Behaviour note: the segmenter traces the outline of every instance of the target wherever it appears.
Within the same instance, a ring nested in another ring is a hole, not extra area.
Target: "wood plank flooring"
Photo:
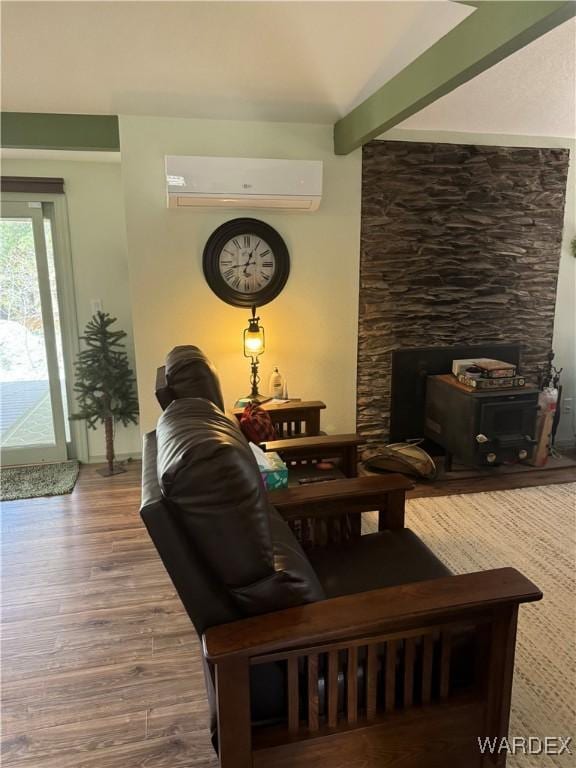
[[[434,481],[418,480],[411,477],[415,487],[407,493],[407,498],[419,498],[504,490],[576,482],[576,448],[567,448],[562,451],[562,457],[558,459],[551,459],[544,468],[529,467],[524,465],[479,469],[470,468],[455,463],[454,470],[449,472],[443,471],[443,459],[439,459],[439,475]],[[359,465],[359,475],[374,474],[366,469],[363,465]]]
[[[133,463],[126,474],[105,479],[95,473],[95,466],[82,467],[79,482],[71,495],[3,503],[2,508],[2,766],[26,768],[216,768],[218,764],[209,739],[208,714],[197,638],[139,517],[140,464]]]
[[[463,467],[459,467],[450,473],[442,474],[435,480],[431,482],[427,481],[416,482],[414,489],[408,493],[408,498],[422,498],[426,497],[508,490],[523,488],[576,482],[576,463],[571,465],[567,460],[565,465],[556,466],[552,464],[544,468],[532,468],[528,471],[507,472],[498,470],[506,468],[497,468],[492,472],[488,470],[474,474]],[[574,452],[567,452],[572,458]]]
[[[208,734],[208,714],[197,638],[139,517],[140,464],[133,463],[126,474],[105,479],[96,474],[94,466],[82,467],[79,482],[71,495],[4,503],[2,510],[2,766],[24,768],[218,768]],[[518,485],[518,475],[488,482],[486,478],[416,488],[409,496],[470,492]],[[574,480],[574,470],[531,474],[541,484]],[[519,484],[528,484],[528,475]]]

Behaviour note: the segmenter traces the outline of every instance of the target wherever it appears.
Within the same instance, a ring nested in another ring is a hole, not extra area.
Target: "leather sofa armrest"
[[[313,646],[330,644],[438,623],[444,620],[463,621],[481,611],[511,605],[541,600],[543,594],[532,582],[514,568],[503,568],[492,570],[451,576],[381,589],[322,601],[210,628],[204,633],[202,641],[205,656],[212,664],[233,658],[248,658]]]
[[[345,513],[361,513],[371,511],[382,511],[390,509],[392,499],[398,511],[402,513],[402,524],[394,527],[403,527],[403,513],[405,492],[413,487],[413,483],[400,474],[391,474],[387,476],[374,476],[342,479],[328,482],[288,488],[269,492],[270,501],[286,520],[293,520],[305,517],[323,517]]]

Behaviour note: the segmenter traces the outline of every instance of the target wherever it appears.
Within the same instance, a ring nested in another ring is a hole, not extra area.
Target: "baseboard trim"
[[[576,436],[571,439],[555,440],[554,447],[560,451],[563,449],[572,449],[572,450],[576,448]]]
[[[142,456],[141,452],[131,452],[129,453],[120,453],[115,455],[115,460],[119,462],[136,461],[141,460]],[[106,455],[91,455],[87,463],[89,464],[106,463]]]

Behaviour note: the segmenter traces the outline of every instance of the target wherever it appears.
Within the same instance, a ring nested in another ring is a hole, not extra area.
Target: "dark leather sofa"
[[[403,768],[434,766],[454,768],[504,764],[504,756],[489,764],[477,749],[476,735],[507,735],[518,604],[541,598],[539,590],[513,568],[455,576],[404,523],[404,496],[411,483],[398,476],[353,479],[266,493],[254,457],[234,418],[226,415],[217,375],[204,354],[195,347],[178,347],[168,355],[157,430],[145,436],[141,516],[202,642],[207,692],[211,707],[213,742],[223,768],[310,766],[394,766],[400,750]],[[379,511],[379,532],[362,536],[360,526],[338,525],[344,514],[358,518],[371,509]]]

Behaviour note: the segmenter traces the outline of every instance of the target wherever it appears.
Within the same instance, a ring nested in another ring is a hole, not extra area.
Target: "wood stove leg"
[[[453,467],[453,456],[450,452],[446,451],[444,459],[444,471],[447,472],[451,472]]]

